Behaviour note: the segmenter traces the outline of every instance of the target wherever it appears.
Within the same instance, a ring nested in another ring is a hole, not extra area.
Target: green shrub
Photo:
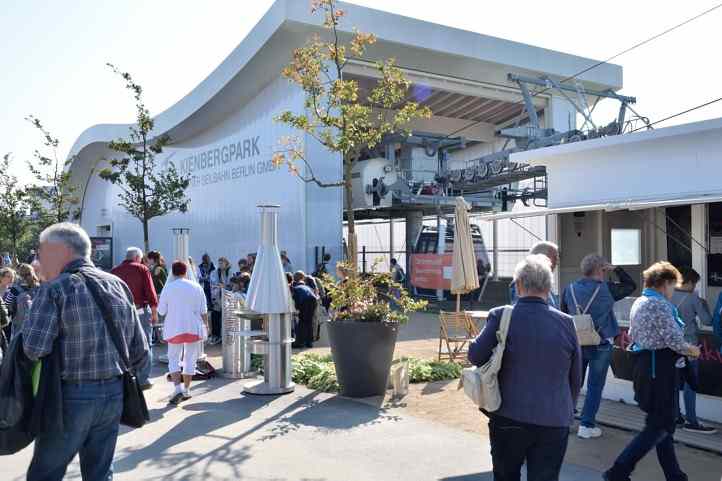
[[[309,353],[293,356],[292,361],[292,378],[295,383],[305,385],[311,389],[327,392],[339,392],[339,387],[336,376],[335,367],[330,355],[322,356],[318,354]]]
[[[336,392],[340,390],[337,379],[334,364],[331,355],[323,355],[312,353],[305,353],[292,356],[292,378],[295,383],[304,385],[311,389],[327,392]],[[414,383],[420,383],[456,379],[460,377],[463,368],[458,364],[450,362],[443,362],[413,358],[402,358],[401,361],[409,361],[409,382]]]
[[[419,383],[439,381],[456,379],[460,377],[462,372],[462,366],[456,363],[444,361],[437,361],[413,358],[402,358],[408,362],[409,366],[409,383]]]
[[[263,355],[257,354],[251,354],[251,365],[253,370],[257,371],[262,372],[263,364]]]

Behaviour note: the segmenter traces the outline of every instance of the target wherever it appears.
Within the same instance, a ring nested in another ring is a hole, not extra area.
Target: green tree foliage
[[[5,154],[0,162],[0,231],[2,235],[2,249],[10,252],[13,259],[23,256],[30,243],[34,224],[31,214],[38,208],[37,202],[24,186],[19,185],[17,177],[11,174],[11,154]]]
[[[34,160],[27,163],[30,170],[37,184],[26,191],[36,200],[39,210],[39,228],[52,224],[77,219],[79,212],[78,206],[79,200],[77,193],[78,189],[72,179],[71,173],[67,168],[73,160],[73,157],[62,161],[58,156],[59,140],[51,134],[38,118],[31,115],[25,119],[32,124],[42,136],[43,148],[34,150]]]
[[[156,158],[170,142],[168,135],[153,137],[154,122],[142,99],[142,87],[134,81],[129,73],[119,71],[113,64],[106,64],[125,81],[125,86],[133,95],[136,111],[136,123],[129,128],[129,137],[110,142],[109,148],[120,155],[101,160],[107,162],[108,166],[99,171],[100,178],[120,187],[119,200],[128,213],[140,221],[142,225],[145,251],[149,251],[149,220],[175,211],[186,212],[190,203],[185,193],[191,178],[181,175],[172,163],[162,170],[157,163]]]
[[[352,199],[352,169],[363,153],[374,149],[386,135],[402,132],[412,120],[431,117],[431,110],[408,99],[411,85],[392,58],[375,64],[379,79],[370,91],[361,91],[358,82],[343,76],[350,55],[362,59],[368,46],[375,44],[375,35],[355,31],[350,41],[343,42],[338,28],[346,12],[337,8],[337,0],[312,0],[312,11],[323,14],[325,27],[329,30],[331,41],[325,41],[316,35],[304,46],[294,50],[291,61],[282,71],[283,76],[301,88],[305,94],[305,111],[300,113],[285,111],[278,116],[277,120],[298,130],[319,142],[329,151],[339,154],[343,165],[343,179],[319,180],[305,156],[305,149],[300,141],[292,138],[282,139],[280,149],[272,157],[276,166],[286,164],[291,172],[307,183],[314,183],[320,187],[343,187],[345,191],[345,207],[348,224],[349,259],[356,271],[358,254]],[[298,164],[305,165],[303,174]]]
[[[338,283],[329,274],[325,274],[323,281],[331,300],[331,307],[335,312],[333,320],[352,320],[364,322],[379,322],[398,323],[402,324],[408,321],[410,313],[427,308],[428,302],[424,300],[415,301],[408,293],[388,272],[375,272],[376,264],[372,267],[372,273],[360,275],[348,275],[354,272],[354,266],[350,263],[339,263],[338,269],[346,275],[346,279]]]

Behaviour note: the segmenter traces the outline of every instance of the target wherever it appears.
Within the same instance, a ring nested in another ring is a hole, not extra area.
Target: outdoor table
[[[487,319],[489,312],[487,311],[465,311],[468,315],[474,322],[481,331]]]

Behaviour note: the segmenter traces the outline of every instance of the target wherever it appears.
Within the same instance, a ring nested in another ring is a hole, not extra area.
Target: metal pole
[[[437,242],[436,251],[438,255],[443,255],[445,251],[446,243],[446,230],[442,234],[441,223],[441,217],[438,213],[436,218],[437,230]],[[444,289],[437,289],[437,301],[444,301]]]
[[[362,246],[362,271],[365,275],[366,272],[366,245]]]
[[[393,214],[390,214],[389,221],[389,251],[390,259],[394,258],[395,254],[394,243],[394,221]]]
[[[498,234],[498,221],[493,219],[492,224],[492,237],[493,249],[492,253],[493,271],[493,278],[496,282],[499,278],[499,257]]]

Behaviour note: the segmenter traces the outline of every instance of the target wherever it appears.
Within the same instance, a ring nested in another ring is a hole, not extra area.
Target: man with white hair
[[[554,272],[559,260],[559,249],[557,245],[548,241],[541,241],[534,244],[530,249],[528,255],[545,255],[549,260],[552,273]],[[517,302],[518,296],[515,279],[510,284],[509,288],[510,296],[510,301],[512,305]],[[558,308],[559,304],[558,299],[551,290],[547,301],[549,305]]]
[[[589,254],[582,259],[580,266],[583,277],[569,285],[564,291],[561,297],[561,310],[571,315],[588,314],[592,317],[593,324],[601,339],[599,345],[582,347],[582,368],[583,376],[589,368],[587,380],[587,393],[582,411],[578,437],[585,439],[596,438],[602,436],[602,430],[596,426],[596,415],[600,406],[602,395],[610,364],[614,338],[621,332],[613,310],[615,302],[625,298],[634,292],[637,287],[633,279],[620,267],[612,266],[603,256],[596,254]],[[607,281],[607,275],[613,271],[619,281]]]
[[[152,337],[152,327],[158,320],[157,314],[158,298],[153,282],[150,270],[142,263],[143,251],[136,247],[129,247],[126,252],[126,259],[119,265],[112,269],[111,273],[117,276],[127,284],[133,296],[134,302],[149,344]],[[147,366],[138,373],[138,380],[143,389],[149,389],[153,386],[149,379],[152,362],[152,346],[150,356],[150,361]]]
[[[573,409],[581,386],[581,355],[572,318],[547,304],[552,283],[551,263],[548,257],[541,255],[531,255],[517,265],[514,276],[519,290],[519,298],[511,313],[502,366],[499,375],[499,386],[503,402],[498,410],[488,414],[494,480],[519,480],[522,466],[526,463],[528,480],[556,480],[559,476],[567,446],[569,429],[573,422]],[[498,344],[497,334],[505,311],[509,306],[492,309],[481,334],[470,344],[468,358],[473,365],[480,366],[488,361]]]
[[[27,473],[27,481],[62,481],[70,461],[78,454],[83,480],[112,480],[112,464],[123,406],[123,384],[121,378],[124,371],[124,364],[106,326],[106,322],[89,286],[94,285],[100,298],[112,312],[112,321],[119,334],[121,348],[127,355],[130,369],[136,370],[148,363],[148,346],[128,286],[118,278],[95,267],[90,260],[91,243],[87,233],[76,224],[62,223],[50,226],[40,234],[39,259],[41,275],[46,280],[38,289],[22,331],[24,353],[32,360],[37,360],[50,354],[56,346],[61,350],[61,363],[63,430],[59,432],[41,432],[35,439],[33,458]]]

